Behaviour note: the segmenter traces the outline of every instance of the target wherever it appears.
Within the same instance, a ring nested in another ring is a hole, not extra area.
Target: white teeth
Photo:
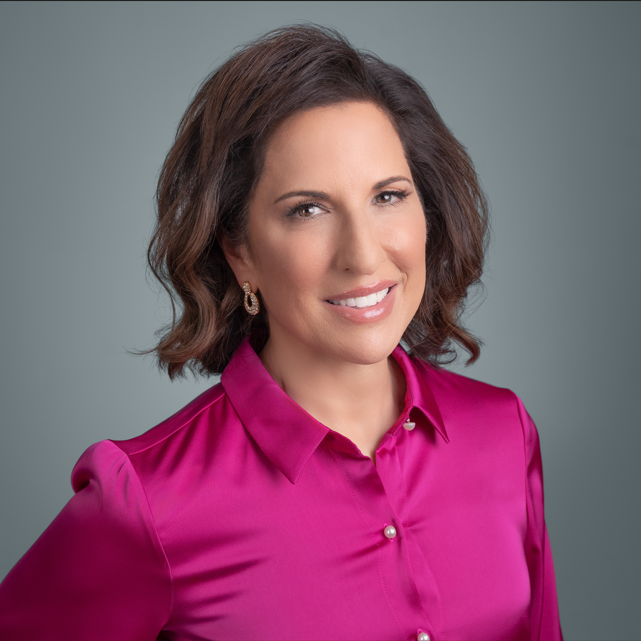
[[[330,299],[329,302],[335,305],[363,308],[375,305],[383,300],[389,292],[390,287],[366,296],[344,299],[336,300]]]

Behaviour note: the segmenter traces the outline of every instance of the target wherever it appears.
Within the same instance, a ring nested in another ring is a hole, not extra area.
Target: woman
[[[487,222],[485,201],[469,158],[438,115],[422,88],[402,71],[355,49],[334,31],[306,26],[278,29],[241,50],[205,81],[183,118],[161,174],[158,190],[158,225],[150,249],[151,266],[181,308],[154,351],[171,378],[190,368],[203,375],[222,373],[221,382],[144,435],[127,441],[98,443],[83,453],[72,474],[75,496],[0,585],[0,639],[561,639],[552,557],[544,519],[540,452],[536,428],[515,394],[442,370],[458,343],[476,360],[480,344],[459,323],[464,298],[481,274]]]

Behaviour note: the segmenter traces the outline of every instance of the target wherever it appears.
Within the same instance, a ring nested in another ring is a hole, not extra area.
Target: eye
[[[393,190],[387,190],[376,195],[375,200],[377,204],[385,205],[389,204],[393,205],[397,204],[406,198],[409,193],[405,191]]]
[[[311,218],[323,212],[321,206],[315,203],[302,203],[297,205],[290,209],[287,215],[292,217],[307,218]]]

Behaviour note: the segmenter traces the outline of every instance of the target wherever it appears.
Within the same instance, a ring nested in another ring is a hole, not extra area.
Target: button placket
[[[396,440],[404,430],[394,434],[377,450],[377,466],[364,465],[371,462],[351,456],[342,456],[336,451],[332,452],[344,469],[357,508],[365,522],[372,524],[378,520],[378,532],[379,542],[378,555],[380,576],[389,606],[405,635],[410,634],[409,640],[416,638],[417,632],[412,634],[411,630],[420,630],[420,623],[429,620],[423,606],[413,575],[408,551],[405,547],[405,536],[399,536],[403,524],[401,515],[397,513],[395,507],[400,507],[403,502],[402,481],[395,454]]]
[[[407,568],[420,600],[423,616],[414,622],[416,632],[408,638],[417,640],[422,633],[427,636],[420,637],[421,641],[435,641],[435,628],[437,631],[442,623],[442,618],[438,590],[426,559],[405,520],[411,514],[401,461],[403,448],[411,448],[417,437],[421,442],[425,436],[420,432],[414,432],[403,425],[404,429],[396,433],[393,445],[387,452],[388,456],[376,468],[389,500],[394,497],[396,517],[392,522],[399,527],[398,534],[402,534],[398,539],[398,548],[406,550],[405,559],[408,563]],[[407,413],[405,423],[413,423]]]

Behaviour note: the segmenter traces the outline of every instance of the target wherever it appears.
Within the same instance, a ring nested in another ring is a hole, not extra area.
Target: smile
[[[390,290],[390,288],[386,288],[382,290],[366,296],[328,301],[330,304],[358,308],[364,308],[376,305],[382,301],[386,297]]]

